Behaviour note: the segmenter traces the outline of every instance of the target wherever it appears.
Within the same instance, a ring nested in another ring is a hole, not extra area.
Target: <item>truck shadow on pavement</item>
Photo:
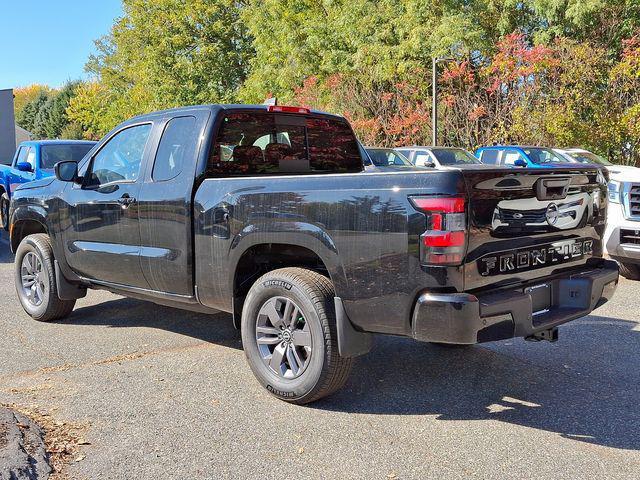
[[[159,305],[149,302],[128,298],[121,298],[86,307],[77,307],[69,317],[59,323],[63,324],[84,325],[98,325],[116,328],[145,327],[164,330],[198,339],[207,342],[236,349],[242,349],[240,332],[233,327],[231,316],[227,313],[220,313],[211,315],[187,311]]]
[[[434,415],[441,420],[493,420],[557,433],[568,439],[622,449],[640,450],[640,334],[638,323],[606,317],[590,316],[561,327],[559,343],[526,343],[522,339],[466,348],[448,348],[397,337],[378,337],[373,351],[357,360],[347,385],[332,396],[305,407],[330,411],[382,415],[411,415],[415,416]],[[234,329],[229,314],[206,315],[179,310],[133,299],[123,298],[77,309],[64,323],[79,325],[102,325],[119,328],[142,327],[161,329],[231,348],[241,349],[240,332]]]
[[[640,331],[632,330],[638,323],[602,317],[592,316],[561,328],[558,344],[532,344],[517,340],[502,344],[455,349],[390,337],[379,338],[373,351],[358,360],[346,387],[332,396],[311,405],[312,408],[353,413],[403,415],[436,415],[439,420],[494,420],[557,433],[566,438],[614,448],[640,450]]]
[[[11,253],[9,244],[8,242],[6,233],[2,232],[0,235],[0,264],[13,263],[14,259],[14,255]]]

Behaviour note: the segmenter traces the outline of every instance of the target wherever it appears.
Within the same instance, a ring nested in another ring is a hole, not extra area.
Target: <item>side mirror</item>
[[[426,162],[425,161],[424,166],[430,168],[434,168],[436,167],[435,163],[431,162]]]
[[[77,181],[78,177],[78,166],[76,162],[72,161],[63,161],[55,164],[54,169],[56,178],[64,182],[73,182]]]
[[[527,167],[527,163],[524,159],[520,158],[516,159],[513,166],[526,168]]]
[[[31,164],[27,162],[18,162],[16,165],[17,170],[24,172],[32,172],[33,170]]]

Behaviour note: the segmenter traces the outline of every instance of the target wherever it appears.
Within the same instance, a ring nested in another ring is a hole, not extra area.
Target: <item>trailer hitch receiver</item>
[[[537,342],[542,341],[556,342],[558,339],[558,329],[559,328],[555,327],[550,329],[540,331],[533,334],[524,338],[526,339],[524,340]]]

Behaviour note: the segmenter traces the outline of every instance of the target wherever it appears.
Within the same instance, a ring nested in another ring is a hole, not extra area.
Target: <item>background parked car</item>
[[[96,143],[92,141],[64,140],[41,140],[23,142],[18,146],[11,165],[0,165],[0,225],[6,230],[8,226],[8,220],[10,199],[14,189],[17,185],[40,179],[41,178],[54,175],[54,165],[61,161],[71,160],[76,162],[82,159],[85,155]]]
[[[424,167],[439,168],[445,166],[454,166],[477,165],[482,163],[469,152],[461,148],[451,147],[414,146],[398,148],[397,150],[410,160],[413,165]]]
[[[604,158],[587,150],[576,148],[556,150],[561,154],[577,163],[598,164],[608,171],[610,179],[608,186],[609,205],[606,228],[604,238],[604,245],[606,253],[620,263],[620,273],[627,278],[640,281],[640,169],[632,166],[615,165]]]
[[[563,156],[572,162],[586,164],[594,164],[599,165],[608,170],[608,167],[615,167],[615,169],[624,169],[628,168],[635,169],[635,167],[619,166],[613,164],[604,158],[590,151],[579,148],[571,148],[563,149],[555,148],[554,151]]]
[[[414,167],[414,165],[403,155],[398,151],[390,148],[368,147],[364,147],[367,154],[369,162],[365,161],[365,171],[394,170],[400,170],[405,169],[408,167]]]
[[[476,150],[475,155],[482,163],[494,165],[518,167],[539,168],[559,166],[564,166],[571,161],[564,156],[555,152],[551,148],[532,146],[526,146],[512,145],[510,146],[492,146],[482,147]]]

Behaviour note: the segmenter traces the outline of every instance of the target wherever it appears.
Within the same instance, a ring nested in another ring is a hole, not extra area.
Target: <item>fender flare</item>
[[[261,231],[254,225],[248,225],[236,235],[230,247],[229,258],[230,272],[227,280],[232,293],[238,263],[244,254],[251,248],[258,245],[271,244],[291,245],[305,248],[315,253],[325,265],[335,289],[337,297],[346,285],[346,275],[335,244],[333,240],[327,232],[319,226],[308,223],[295,222],[295,229],[291,227],[290,222],[275,222],[269,225],[270,231]]]

